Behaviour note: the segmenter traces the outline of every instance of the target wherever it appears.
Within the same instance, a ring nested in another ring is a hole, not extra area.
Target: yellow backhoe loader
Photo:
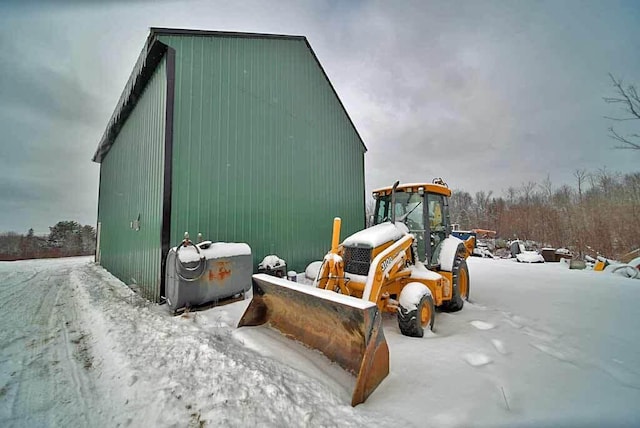
[[[339,243],[340,218],[334,220],[331,250],[324,258],[313,287],[261,274],[253,276],[253,298],[237,327],[267,324],[289,337],[321,352],[355,376],[356,380],[351,404],[355,406],[364,401],[389,373],[389,354],[381,323],[381,312],[396,313],[400,331],[407,336],[422,337],[426,329],[433,329],[435,308],[451,312],[460,310],[469,295],[469,276],[466,259],[475,246],[474,237],[464,241],[449,235],[451,231],[448,209],[449,188],[440,178],[431,183],[399,184],[376,190],[372,193],[376,203],[373,226],[356,233]]]

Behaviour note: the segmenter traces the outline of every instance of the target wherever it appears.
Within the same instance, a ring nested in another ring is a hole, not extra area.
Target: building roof
[[[135,65],[95,152],[92,160],[100,164],[113,144],[120,130],[135,106],[146,85],[151,78],[157,66],[163,58],[168,46],[157,40],[157,36],[164,35],[218,37],[251,38],[282,39],[303,41],[306,45],[324,76],[360,141],[366,153],[367,149],[358,131],[316,55],[305,36],[219,31],[151,27],[149,35]]]

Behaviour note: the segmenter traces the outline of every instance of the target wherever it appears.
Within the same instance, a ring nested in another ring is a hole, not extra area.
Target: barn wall
[[[287,260],[290,267],[299,271],[310,261],[320,259],[330,247],[332,218],[338,216],[343,218],[343,237],[364,227],[364,146],[318,62],[304,38],[205,37],[160,34],[158,40],[174,48],[176,53],[172,186],[171,245],[177,245],[186,230],[194,237],[200,231],[208,240],[246,242],[251,245],[256,263],[265,255],[274,253]]]
[[[125,283],[138,285],[142,295],[154,301],[159,300],[161,280],[161,233],[164,163],[165,122],[167,85],[165,57],[158,65],[129,116],[122,126],[112,146],[101,163],[98,220],[100,224],[100,264]]]

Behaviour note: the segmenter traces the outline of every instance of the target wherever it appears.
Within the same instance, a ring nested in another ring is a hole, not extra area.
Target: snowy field
[[[472,303],[456,314],[437,313],[434,332],[420,339],[401,336],[394,317],[385,316],[384,329],[390,350],[390,374],[364,404],[351,408],[348,377],[316,352],[308,351],[265,327],[234,329],[248,300],[174,318],[166,307],[146,303],[89,258],[0,262],[0,294],[2,326],[0,334],[0,426],[40,427],[187,426],[254,426],[258,427],[339,426],[425,427],[430,426],[635,426],[640,425],[640,281],[592,271],[571,271],[559,264],[521,264],[505,260],[469,258]]]

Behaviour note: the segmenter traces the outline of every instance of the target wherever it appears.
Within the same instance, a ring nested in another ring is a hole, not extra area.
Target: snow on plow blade
[[[352,406],[364,402],[389,372],[389,352],[382,328],[380,312],[374,303],[309,286],[302,285],[283,279],[263,274],[253,275],[253,298],[239,322],[238,327],[267,324],[276,329],[289,338],[300,341],[309,347],[316,349],[346,370],[356,376],[356,382],[352,397]]]

